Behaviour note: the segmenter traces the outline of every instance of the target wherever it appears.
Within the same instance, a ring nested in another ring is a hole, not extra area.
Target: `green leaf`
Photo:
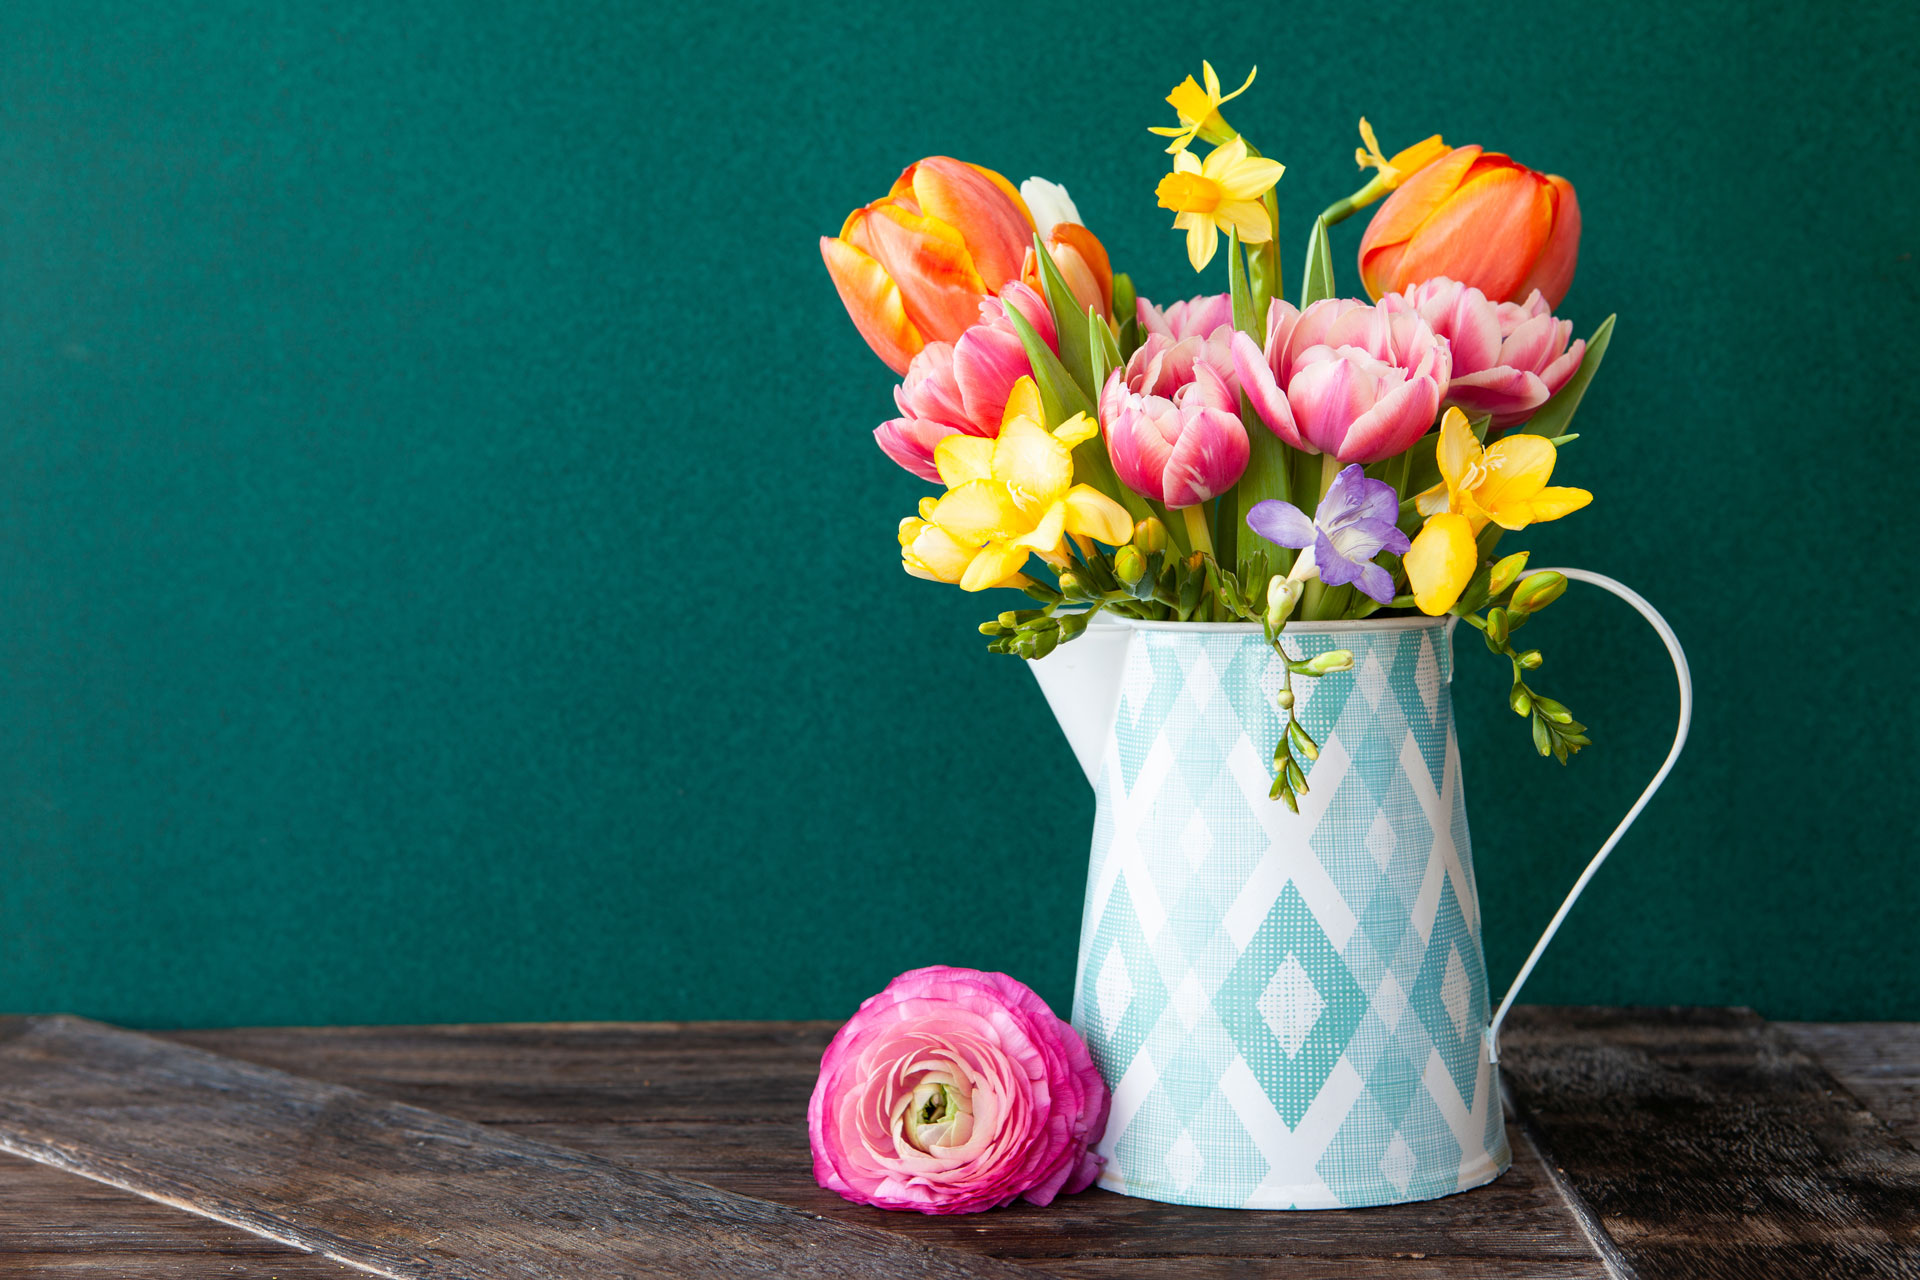
[[[1234,327],[1260,341],[1262,336],[1255,331],[1255,318],[1248,277],[1244,267],[1237,231],[1230,230],[1227,257]]]
[[[1578,371],[1527,422],[1511,429],[1514,434],[1533,434],[1554,438],[1566,433],[1588,385],[1597,371],[1609,345],[1616,317],[1610,315],[1596,330],[1588,342]]]
[[[1112,370],[1124,367],[1124,362],[1113,332],[1106,322],[1090,307],[1088,311],[1089,332],[1093,364],[1096,380],[1092,390],[1096,400]]]
[[[1112,307],[1116,324],[1122,327],[1128,322],[1137,319],[1137,297],[1134,284],[1127,273],[1116,273],[1113,277]]]
[[[1099,384],[1092,377],[1091,351],[1087,329],[1074,321],[1084,311],[1060,273],[1037,233],[1032,244],[1059,339],[1060,361],[1090,399],[1097,397]]]
[[[1264,325],[1272,298],[1283,296],[1279,250],[1277,201],[1275,192],[1270,190],[1263,199],[1273,232],[1265,243],[1248,251],[1248,272],[1256,324]],[[1256,341],[1261,340],[1262,334],[1255,333]]]
[[[1302,310],[1316,302],[1334,296],[1335,288],[1327,221],[1323,215],[1316,219],[1308,246],[1300,305]]]
[[[1086,392],[1071,376],[1058,358],[1016,308],[1010,306],[1003,309],[1022,343],[1030,363],[1050,429],[1055,428],[1077,413],[1094,414],[1094,404]],[[1084,347],[1087,335],[1081,330],[1079,339]],[[1059,327],[1063,338],[1066,329]]]

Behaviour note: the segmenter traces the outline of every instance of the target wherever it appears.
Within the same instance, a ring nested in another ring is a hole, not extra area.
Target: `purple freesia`
[[[1248,511],[1246,522],[1253,531],[1276,545],[1305,551],[1290,576],[1300,580],[1314,572],[1327,587],[1355,583],[1360,591],[1382,605],[1393,600],[1393,579],[1385,569],[1371,562],[1382,550],[1403,556],[1411,539],[1397,527],[1399,504],[1394,486],[1365,477],[1362,465],[1352,464],[1340,471],[1311,519],[1291,503],[1278,500],[1262,500]]]

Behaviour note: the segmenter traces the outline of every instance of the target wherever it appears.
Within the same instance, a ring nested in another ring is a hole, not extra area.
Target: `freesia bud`
[[[1290,689],[1283,689],[1274,695],[1275,706],[1282,711],[1290,710],[1295,705],[1295,696]]]
[[[1518,655],[1516,659],[1518,665],[1527,670],[1537,670],[1542,666],[1544,658],[1541,652],[1536,649],[1526,651]]]
[[[1489,610],[1486,616],[1486,634],[1490,645],[1504,646],[1509,637],[1509,626],[1507,611],[1497,607]]]
[[[1532,710],[1532,700],[1528,691],[1524,685],[1516,683],[1510,691],[1510,706],[1516,715],[1524,717],[1530,715]]]
[[[1301,584],[1285,577],[1275,576],[1269,582],[1266,616],[1267,625],[1278,629],[1289,618],[1302,594]]]
[[[1528,576],[1513,591],[1512,606],[1515,610],[1530,613],[1538,612],[1556,600],[1564,593],[1568,581],[1564,575],[1550,571],[1542,571]]]
[[[1116,575],[1120,581],[1131,587],[1136,584],[1144,577],[1146,570],[1145,557],[1136,546],[1129,544],[1118,549],[1114,556],[1114,567]]]
[[[1164,524],[1154,516],[1136,523],[1132,544],[1144,554],[1152,554],[1164,551],[1168,544],[1168,536]]]
[[[1490,597],[1496,598],[1503,594],[1515,581],[1524,568],[1530,554],[1524,551],[1503,558],[1493,566],[1488,590]]]
[[[1069,598],[1085,598],[1086,594],[1085,586],[1077,574],[1069,572],[1059,574],[1058,583],[1060,591]]]
[[[1319,676],[1349,671],[1354,667],[1354,658],[1351,651],[1342,649],[1328,651],[1315,656],[1307,664],[1307,668],[1311,675]]]

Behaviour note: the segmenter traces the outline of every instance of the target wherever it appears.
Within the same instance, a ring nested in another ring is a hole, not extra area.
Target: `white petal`
[[[1020,192],[1034,219],[1036,231],[1043,240],[1047,239],[1056,225],[1062,222],[1080,224],[1081,218],[1065,187],[1035,175],[1020,185]]]

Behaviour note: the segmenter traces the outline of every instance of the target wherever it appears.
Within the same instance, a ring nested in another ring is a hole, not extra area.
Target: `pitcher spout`
[[[1047,657],[1027,663],[1090,783],[1096,784],[1106,743],[1112,730],[1120,694],[1120,683],[1132,630],[1126,623],[1101,616],[1094,619],[1082,636],[1059,647]]]

